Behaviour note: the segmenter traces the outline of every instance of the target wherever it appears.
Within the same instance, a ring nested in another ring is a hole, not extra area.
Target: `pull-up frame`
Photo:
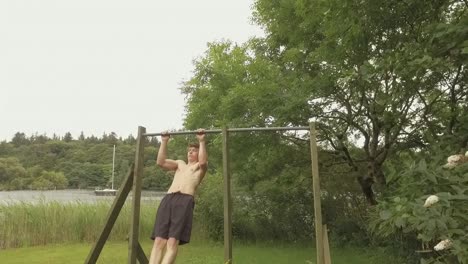
[[[252,128],[228,128],[209,130],[203,131],[208,134],[222,133],[223,138],[222,145],[223,158],[224,196],[224,259],[225,263],[232,263],[232,208],[230,178],[229,154],[228,149],[229,143],[228,138],[230,132],[280,131],[305,130],[310,130],[310,144],[313,186],[316,245],[317,259],[318,264],[329,264],[328,252],[324,252],[324,237],[327,237],[323,230],[322,221],[321,202],[317,144],[316,138],[317,134],[314,123],[310,123],[309,127],[274,127]],[[140,126],[138,129],[137,144],[134,164],[129,171],[127,176],[119,190],[108,214],[106,223],[98,239],[92,248],[84,264],[96,263],[104,245],[129,193],[133,185],[132,215],[129,239],[129,245],[128,264],[136,264],[137,258],[140,264],[147,264],[148,260],[139,242],[140,203],[141,199],[141,190],[143,171],[144,138],[158,136],[164,133],[146,133],[146,129]],[[174,132],[169,132],[170,135],[185,135],[199,133],[196,131],[178,131]],[[325,238],[325,248],[328,248],[328,242]]]

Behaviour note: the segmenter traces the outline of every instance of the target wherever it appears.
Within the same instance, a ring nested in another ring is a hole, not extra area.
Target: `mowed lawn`
[[[66,245],[54,245],[0,250],[0,263],[5,264],[60,264],[64,263],[71,264],[83,264],[92,245],[88,244],[68,244]],[[233,257],[234,263],[245,264],[264,264],[268,263],[309,264],[316,263],[314,249],[303,246],[284,246],[262,245],[236,245],[233,249]],[[180,247],[179,255],[176,263],[203,264],[223,264],[223,245],[210,242],[195,242],[190,244]],[[383,256],[370,255],[366,253],[365,249],[332,249],[332,263],[337,264],[358,264],[385,263],[389,259]],[[107,242],[97,263],[127,263],[128,250],[128,246],[127,242]],[[141,244],[148,256],[151,246],[151,241],[146,241]]]

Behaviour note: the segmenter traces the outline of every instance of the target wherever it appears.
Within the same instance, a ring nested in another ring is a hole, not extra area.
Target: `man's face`
[[[189,162],[197,162],[198,160],[198,153],[199,149],[195,147],[189,147],[188,149],[187,158]]]

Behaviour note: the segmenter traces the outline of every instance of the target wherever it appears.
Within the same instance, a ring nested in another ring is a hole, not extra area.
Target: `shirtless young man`
[[[166,196],[162,199],[158,210],[153,233],[151,237],[154,241],[149,262],[151,264],[173,264],[177,255],[178,245],[182,245],[189,242],[191,233],[194,204],[194,195],[207,170],[207,153],[205,143],[205,134],[203,129],[199,129],[197,134],[198,144],[189,144],[187,156],[188,164],[181,160],[166,159],[167,145],[170,136],[166,133],[161,136],[161,144],[158,152],[157,163],[162,169],[175,171],[174,178]]]

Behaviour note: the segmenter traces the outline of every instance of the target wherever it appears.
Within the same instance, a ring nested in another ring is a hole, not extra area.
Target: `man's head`
[[[198,161],[199,143],[191,143],[188,145],[187,152],[187,159],[189,163],[192,162],[198,162]]]

